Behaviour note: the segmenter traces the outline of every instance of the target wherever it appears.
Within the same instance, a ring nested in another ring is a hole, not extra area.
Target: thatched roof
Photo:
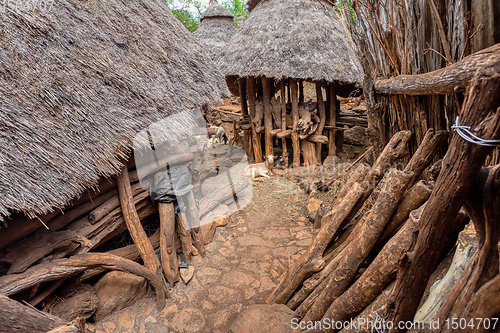
[[[199,27],[193,34],[207,51],[212,59],[215,60],[219,57],[220,53],[237,30],[236,26],[234,22],[233,15],[229,10],[222,6],[218,5],[216,1],[211,1],[208,7],[201,17],[201,22]]]
[[[242,77],[255,76],[264,76],[279,79],[284,77],[311,80],[321,80],[329,82],[356,83],[362,80],[362,68],[354,50],[355,46],[334,10],[328,2],[320,0],[263,0],[253,9],[243,25],[232,38],[227,47],[223,52],[218,63],[223,73],[227,76],[234,75]]]
[[[222,94],[228,93],[225,80],[190,34],[171,13],[164,0],[91,0],[85,1],[55,0],[52,6],[44,10],[39,9],[18,13],[8,10],[0,11],[0,165],[0,219],[16,211],[21,211],[31,217],[62,207],[71,199],[97,184],[101,176],[109,177],[119,172],[122,166],[120,160],[129,156],[135,134],[151,124],[175,112],[219,102]],[[191,120],[173,116],[171,136],[176,137]]]

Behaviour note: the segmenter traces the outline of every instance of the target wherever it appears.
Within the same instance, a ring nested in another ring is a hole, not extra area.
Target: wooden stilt
[[[322,90],[320,82],[316,82],[316,91],[318,106],[320,121],[315,133],[317,135],[322,135],[326,121],[326,117],[325,104],[323,98]],[[321,156],[322,144],[320,143],[316,143],[316,157],[317,161],[321,163]]]
[[[285,81],[283,78],[280,83],[281,96],[282,120],[282,132],[286,131],[286,95],[285,89],[286,85],[285,86]],[[286,169],[288,166],[288,155],[286,137],[282,137],[282,156],[283,156],[285,160],[283,164],[283,165]]]
[[[175,234],[175,212],[173,203],[166,203],[158,202],[158,208],[160,219],[160,245],[161,261],[163,272],[168,281],[172,286],[179,278],[177,255],[174,244]]]
[[[255,124],[254,123],[254,117],[256,113],[255,81],[253,77],[247,77],[248,104],[249,108],[249,116],[251,127],[252,147],[254,154],[254,158],[255,162],[260,163],[263,161],[262,156],[262,151],[259,137],[257,133]]]
[[[338,111],[337,106],[336,87],[336,83],[329,83],[329,91],[328,95],[329,103],[329,108],[330,122],[329,124],[331,128],[329,132],[329,156],[335,156],[337,151],[335,141],[335,137],[337,130],[333,129],[336,125],[336,120]]]
[[[239,78],[238,81],[239,85],[240,99],[240,103],[242,108],[242,112],[243,116],[248,115],[248,107],[246,95],[246,82],[245,78]]]
[[[291,78],[290,83],[291,96],[292,106],[292,114],[293,124],[291,138],[292,138],[293,154],[293,167],[300,167],[300,143],[298,135],[298,130],[297,128],[299,119],[298,98],[298,87],[297,80]]]
[[[272,114],[270,101],[271,79],[264,77],[262,77],[263,96],[264,114],[265,138],[265,152],[266,156],[274,155],[273,146],[273,138],[271,132],[273,129]]]
[[[299,103],[304,103],[304,91],[303,80],[301,80],[303,79],[299,80]]]

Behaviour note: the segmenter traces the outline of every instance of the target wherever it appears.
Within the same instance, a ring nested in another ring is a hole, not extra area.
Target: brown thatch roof
[[[279,79],[284,77],[311,80],[321,80],[331,82],[353,83],[362,81],[362,68],[354,50],[354,45],[332,6],[328,2],[320,0],[262,0],[251,12],[243,25],[232,38],[227,47],[223,52],[218,63],[223,73],[227,76],[233,75],[242,77],[253,76],[264,76]]]
[[[175,112],[218,102],[227,89],[224,78],[189,33],[171,13],[164,0],[90,0],[86,1],[56,0],[49,8],[17,12],[6,10],[0,11],[0,163],[0,220],[15,211],[21,211],[31,217],[62,207],[71,199],[97,184],[101,176],[112,176],[122,168],[121,159],[129,156],[135,134],[151,124]],[[172,136],[176,137],[191,120],[177,117],[172,123]]]
[[[229,10],[222,6],[218,5],[216,1],[211,1],[208,7],[201,17],[201,22],[199,27],[193,34],[207,51],[210,57],[215,60],[219,57],[220,53],[237,30],[234,20],[233,15]]]

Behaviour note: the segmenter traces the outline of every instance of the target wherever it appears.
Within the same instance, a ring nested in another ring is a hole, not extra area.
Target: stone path
[[[174,288],[173,299],[167,301],[167,306],[160,313],[156,308],[154,296],[152,292],[134,305],[113,314],[95,324],[98,328],[110,333],[141,332],[155,333],[162,332],[194,333],[199,332],[227,332],[231,323],[242,310],[253,304],[263,303],[287,268],[303,253],[312,240],[310,225],[306,220],[306,196],[295,184],[281,178],[274,178],[261,183],[254,183],[253,201],[240,211],[233,215],[229,224],[223,228],[218,228],[213,242],[206,246],[207,254],[205,258],[194,257],[191,263],[195,268],[194,278],[186,286],[180,281]]]

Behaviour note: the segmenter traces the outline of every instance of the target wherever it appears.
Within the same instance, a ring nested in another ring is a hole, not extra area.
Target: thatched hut
[[[88,189],[97,187],[101,178],[111,178],[123,168],[123,163],[130,155],[134,136],[152,123],[176,112],[221,102],[221,96],[228,94],[224,78],[189,33],[171,13],[165,1],[159,0],[122,1],[118,0],[93,0],[81,2],[57,0],[48,8],[29,8],[22,11],[18,8],[4,8],[0,13],[0,87],[1,105],[0,112],[0,222],[10,215],[22,213],[31,218],[52,212],[52,218],[73,199]],[[179,135],[192,120],[178,117],[167,135],[173,137]],[[10,234],[15,221],[9,223],[9,230],[0,232],[0,246],[5,247],[8,243],[4,236]],[[35,218],[33,223],[41,225]]]
[[[351,87],[362,80],[362,68],[354,50],[354,45],[331,4],[327,1],[319,0],[264,0],[249,2],[251,11],[244,25],[232,38],[218,63],[225,76],[239,76],[241,96],[248,95],[248,102],[251,132],[247,137],[247,145],[249,155],[261,160],[259,133],[262,129],[261,123],[264,119],[265,143],[265,155],[273,154],[273,135],[283,139],[283,154],[286,155],[286,138],[291,137],[293,148],[293,164],[299,166],[301,151],[304,164],[314,164],[321,160],[321,145],[329,143],[329,155],[335,155],[336,120],[339,109],[336,95],[345,88]],[[317,101],[317,112],[311,107],[303,104],[303,94],[298,95],[299,86],[303,80],[316,83]],[[273,99],[275,86],[280,87],[281,93],[281,102]],[[263,110],[256,109],[256,100],[263,100]],[[285,120],[291,114],[292,124],[288,126]],[[244,113],[247,106],[246,98],[242,98]],[[326,88],[326,103],[325,103],[322,90]],[[329,130],[329,137],[323,135],[324,130]]]
[[[207,51],[210,57],[214,60],[218,59],[222,50],[226,45],[237,30],[234,20],[233,14],[226,8],[218,4],[216,0],[211,0],[208,7],[201,17],[201,22],[199,27],[193,34]]]

